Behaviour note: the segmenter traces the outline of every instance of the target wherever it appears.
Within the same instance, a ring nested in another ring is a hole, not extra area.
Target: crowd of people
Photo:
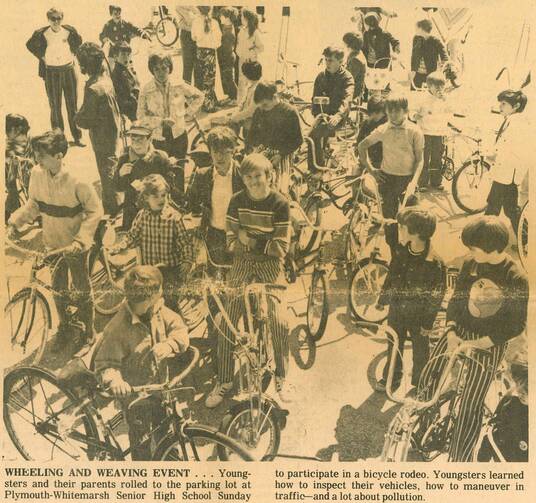
[[[48,25],[34,32],[26,46],[38,60],[50,106],[51,130],[31,137],[27,118],[13,113],[6,116],[7,158],[17,156],[36,161],[29,171],[28,201],[20,207],[15,181],[6,173],[6,220],[11,236],[39,217],[44,243],[51,248],[66,247],[65,260],[54,272],[52,281],[60,320],[53,350],[60,351],[74,335],[66,320],[64,296],[69,274],[77,294],[84,329],[79,343],[90,348],[95,343],[94,314],[87,256],[102,215],[122,215],[123,240],[111,249],[112,254],[137,246],[141,262],[127,273],[124,286],[125,302],[106,328],[95,350],[95,369],[116,396],[127,396],[131,387],[150,377],[151,370],[141,353],[149,349],[158,361],[182,353],[188,346],[188,331],[178,308],[181,289],[187,283],[197,261],[192,239],[183,222],[186,212],[201,216],[200,232],[213,263],[231,265],[225,281],[236,290],[251,282],[285,284],[284,265],[291,248],[292,218],[288,190],[295,152],[309,139],[308,168],[312,174],[325,165],[325,145],[347,121],[353,103],[366,109],[368,116],[354,133],[358,161],[353,173],[368,172],[377,180],[384,218],[398,221],[385,227],[385,239],[390,249],[389,272],[377,304],[389,307],[388,323],[400,336],[398,355],[402,353],[406,338],[413,343],[412,384],[423,397],[433,394],[448,352],[460,344],[472,346],[477,356],[470,367],[450,452],[451,461],[469,461],[480,430],[484,399],[509,340],[523,333],[527,320],[528,282],[518,263],[509,256],[509,230],[498,216],[502,209],[516,230],[519,217],[518,193],[527,175],[527,166],[512,159],[511,152],[516,150],[516,126],[528,100],[521,91],[504,90],[497,98],[504,120],[496,138],[491,175],[493,181],[485,214],[467,223],[460,236],[471,257],[463,264],[448,308],[446,332],[431,351],[430,333],[445,294],[445,262],[430,246],[437,222],[433,211],[421,207],[407,190],[415,176],[419,191],[442,191],[442,152],[453,109],[446,97],[446,88],[459,86],[444,43],[434,35],[430,19],[417,21],[411,56],[411,86],[424,97],[415,108],[404,94],[392,89],[385,97],[365,87],[367,69],[387,67],[400,51],[400,41],[380,27],[383,18],[395,15],[378,8],[360,9],[362,32],[348,32],[340,39],[345,47],[329,46],[323,52],[325,67],[314,80],[313,96],[330,98],[326,105],[312,102],[314,125],[304,132],[297,109],[280,97],[276,83],[264,80],[259,55],[264,49],[257,13],[246,8],[177,7],[182,53],[182,79],[169,78],[176,71],[172,56],[154,53],[146,61],[153,79],[141,86],[131,63],[131,39],[151,34],[122,19],[120,6],[110,5],[110,16],[99,36],[100,44],[82,40],[75,28],[63,22],[63,11],[53,8],[46,13]],[[217,373],[214,389],[207,396],[205,405],[213,409],[232,393],[234,372],[233,335],[227,324],[213,326],[215,306],[209,306],[211,316],[207,323],[214,345]],[[225,106],[233,109],[205,134],[211,165],[197,168],[186,185],[184,167],[191,140],[187,132],[187,119],[201,112],[209,114]],[[275,358],[275,387],[282,401],[288,401],[289,329],[283,303],[269,301],[269,319]],[[69,147],[83,148],[81,129],[88,130],[101,185],[101,198],[65,159]],[[226,307],[230,321],[236,326],[244,313],[243,296],[228,297]],[[82,104],[78,109],[76,62],[87,77]],[[72,142],[67,141],[61,103],[64,94]],[[216,64],[226,99],[218,101],[215,90]],[[393,388],[401,386],[401,357],[394,368]],[[388,365],[376,389],[385,391]],[[131,439],[141,435],[138,425],[130,425]],[[133,452],[133,458],[147,459],[148,452]],[[244,152],[239,152],[240,138],[244,138]]]

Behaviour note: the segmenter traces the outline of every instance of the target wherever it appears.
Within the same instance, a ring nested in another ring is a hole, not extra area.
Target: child
[[[457,280],[456,287],[447,309],[447,330],[436,346],[431,357],[432,363],[423,371],[418,391],[421,398],[428,401],[435,392],[438,382],[448,358],[448,354],[461,344],[473,349],[471,359],[467,360],[468,370],[466,383],[463,389],[459,411],[450,445],[449,460],[457,462],[471,461],[474,447],[478,439],[481,426],[484,400],[503,356],[509,340],[521,334],[526,328],[528,300],[528,281],[517,265],[505,252],[509,236],[507,227],[498,217],[482,216],[468,223],[462,231],[462,242],[469,249],[471,258],[463,264]],[[427,424],[423,424],[422,431],[426,431]]]
[[[260,154],[250,154],[243,160],[240,169],[246,189],[234,195],[231,200],[227,215],[227,240],[228,248],[234,258],[228,277],[231,287],[241,287],[251,282],[274,283],[283,281],[283,262],[289,248],[290,236],[290,209],[288,201],[280,194],[269,187],[273,171],[271,162]],[[286,314],[282,308],[282,304],[269,297],[268,302],[270,333],[272,334],[276,368],[276,389],[284,402],[288,400],[284,383],[288,361],[288,328],[286,324]],[[207,407],[212,408],[220,404],[223,400],[224,395],[231,391],[234,373],[233,344],[234,336],[225,323],[218,341],[218,381],[205,402]],[[236,297],[230,299],[227,308],[231,322],[236,326],[244,312],[244,299],[239,292]]]
[[[161,422],[165,414],[160,401],[151,399],[142,401],[137,407],[127,407],[132,400],[124,399],[131,391],[131,386],[141,385],[160,381],[159,371],[159,362],[176,356],[186,351],[189,345],[187,329],[179,316],[162,304],[162,275],[156,267],[145,265],[137,265],[128,272],[124,284],[126,301],[105,328],[102,339],[99,343],[94,356],[94,366],[104,385],[108,387],[113,395],[123,398],[122,402],[129,428],[129,439],[132,449],[131,454],[132,460],[151,460],[151,449],[148,440],[138,446],[141,437]],[[158,441],[166,434],[166,430],[155,430],[154,441]]]
[[[178,295],[177,290],[179,283],[184,282],[193,265],[194,257],[193,245],[186,232],[182,219],[182,215],[169,204],[169,185],[161,175],[150,174],[137,184],[139,193],[137,205],[141,208],[123,241],[113,251],[115,252],[134,245],[140,248],[141,264],[158,266],[164,277],[164,296],[167,306],[173,309],[177,308]]]
[[[495,153],[492,157],[494,161],[490,172],[493,182],[488,197],[486,215],[499,215],[502,209],[510,221],[516,233],[519,221],[518,195],[520,186],[524,185],[528,176],[528,167],[530,160],[530,149],[526,147],[531,144],[532,139],[524,129],[522,123],[523,119],[519,116],[525,108],[527,103],[527,98],[523,92],[507,90],[500,93],[497,97],[504,120],[496,138]]]
[[[448,131],[448,123],[452,116],[452,111],[443,94],[446,83],[445,78],[441,72],[434,72],[426,77],[427,91],[423,101],[416,111],[414,118],[424,134],[424,162],[422,172],[418,182],[420,190],[432,189],[442,191],[442,157],[444,146],[444,137]]]
[[[388,119],[387,123],[378,127],[366,138],[359,143],[358,150],[360,160],[379,182],[379,190],[382,201],[383,217],[392,219],[396,217],[401,199],[411,181],[421,168],[423,160],[424,137],[422,133],[418,127],[407,120],[408,108],[408,102],[405,97],[392,95],[386,99],[385,103]],[[380,169],[376,169],[372,166],[368,157],[368,148],[380,142],[382,143],[382,161]],[[387,242],[393,253],[398,241],[396,225],[388,225],[385,232]]]
[[[392,387],[394,391],[399,387],[402,375],[402,356],[406,338],[411,337],[413,349],[413,360],[412,385],[417,387],[422,370],[429,359],[429,335],[444,296],[446,284],[444,263],[431,249],[430,242],[436,227],[436,217],[430,212],[413,207],[402,210],[397,216],[399,244],[389,266],[389,270],[378,303],[381,307],[389,305],[388,323],[399,335],[399,343],[395,349],[390,342],[387,361],[383,371],[383,378],[378,382],[377,391],[385,391],[392,350],[397,351]]]
[[[360,103],[362,98],[366,68],[367,67],[366,60],[362,52],[363,42],[362,34],[358,33],[348,32],[343,37],[343,41],[346,46],[348,53],[346,64],[346,68],[352,75],[354,79],[354,90],[353,99]]]
[[[356,146],[358,146],[361,141],[367,137],[379,126],[387,122],[387,117],[385,111],[385,102],[382,96],[371,96],[367,103],[367,110],[368,116],[362,123],[359,129],[356,140]],[[368,157],[373,167],[377,169],[380,169],[382,161],[382,143],[380,142],[368,148]],[[356,156],[358,153],[356,147]]]
[[[364,18],[364,22],[368,29],[364,32],[363,54],[366,56],[368,67],[373,68],[388,68],[390,63],[389,59],[392,57],[391,49],[396,53],[400,53],[400,42],[390,33],[382,30],[380,26],[380,15],[375,12],[368,12]]]
[[[110,55],[115,58],[115,64],[111,74],[111,78],[113,83],[117,101],[121,114],[126,116],[131,122],[136,120],[139,93],[139,82],[135,71],[131,61],[131,49],[127,42],[122,41],[116,44],[110,50]]]

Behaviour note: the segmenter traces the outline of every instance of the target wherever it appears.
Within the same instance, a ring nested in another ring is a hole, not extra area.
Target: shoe
[[[69,142],[69,146],[81,147],[82,148],[86,146],[84,143],[83,144],[79,138],[78,140],[76,140]]]
[[[232,382],[220,384],[218,381],[215,386],[208,396],[205,402],[205,406],[208,408],[214,408],[218,406],[223,400],[225,395],[231,391],[232,387]]]
[[[276,377],[275,380],[275,388],[282,402],[287,403],[288,403],[292,401],[289,395],[289,389],[287,385],[285,383],[285,379],[281,377]]]

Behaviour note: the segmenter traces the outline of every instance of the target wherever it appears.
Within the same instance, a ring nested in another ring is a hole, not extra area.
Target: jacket
[[[111,76],[113,83],[117,102],[120,112],[128,117],[131,121],[135,121],[137,116],[137,108],[140,88],[138,80],[134,70],[116,62]]]
[[[389,32],[385,32],[380,28],[375,29],[370,29],[365,32],[363,36],[363,52],[368,59],[369,54],[372,48],[373,49],[376,57],[376,61],[383,58],[390,58],[392,49],[397,53],[400,45],[398,40]],[[390,65],[388,60],[385,60],[377,65],[377,68],[386,68]]]
[[[46,66],[44,62],[44,58],[47,46],[47,42],[44,34],[46,30],[51,29],[50,26],[46,26],[34,32],[26,44],[27,49],[39,60],[38,74],[41,78],[45,79],[45,70]],[[82,43],[82,39],[75,28],[69,25],[62,25],[62,28],[66,29],[69,33],[67,40],[71,51],[74,55]]]
[[[111,18],[104,26],[102,31],[99,36],[99,39],[101,43],[107,38],[114,44],[124,41],[130,43],[132,38],[141,36],[142,34],[141,30],[128,21],[122,20],[118,23],[115,23]]]
[[[322,111],[330,116],[339,115],[341,119],[347,115],[350,108],[350,104],[354,94],[354,80],[351,73],[344,68],[340,68],[338,72],[332,73],[325,71],[320,72],[314,81],[313,97],[329,97],[330,101],[329,105],[321,107],[315,104],[312,105],[312,112],[315,117]]]
[[[437,70],[438,66],[438,59],[444,62],[448,60],[447,52],[443,43],[437,37],[431,36],[424,38],[420,36],[415,36],[413,39],[413,45],[411,59],[411,71],[417,72],[418,71],[421,59],[424,59],[427,75]]]
[[[214,179],[214,167],[207,168],[201,168],[196,170],[193,175],[193,179],[187,193],[186,198],[188,209],[193,215],[202,217],[201,224],[201,230],[204,235],[210,224],[212,208],[212,194]],[[240,175],[238,163],[234,162],[232,168],[232,187],[233,195],[246,188]]]
[[[363,91],[364,87],[364,83],[367,65],[366,64],[366,60],[362,52],[358,53],[352,52],[348,57],[346,62],[346,66],[347,70],[351,73],[354,79],[354,91],[353,98],[361,98]]]

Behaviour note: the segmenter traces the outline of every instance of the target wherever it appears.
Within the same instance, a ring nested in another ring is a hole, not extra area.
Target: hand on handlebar
[[[83,247],[81,243],[74,241],[72,244],[64,249],[64,253],[68,255],[73,255],[81,253],[83,251]]]
[[[380,183],[386,182],[385,181],[386,177],[384,172],[379,169],[376,169],[369,167],[369,173]]]
[[[161,360],[166,358],[170,356],[174,353],[173,349],[170,344],[164,341],[155,344],[152,349],[152,351],[154,355],[157,360]]]
[[[129,395],[132,391],[131,385],[127,383],[119,372],[116,372],[107,382],[108,388],[110,392],[113,396],[119,397],[123,397]]]

